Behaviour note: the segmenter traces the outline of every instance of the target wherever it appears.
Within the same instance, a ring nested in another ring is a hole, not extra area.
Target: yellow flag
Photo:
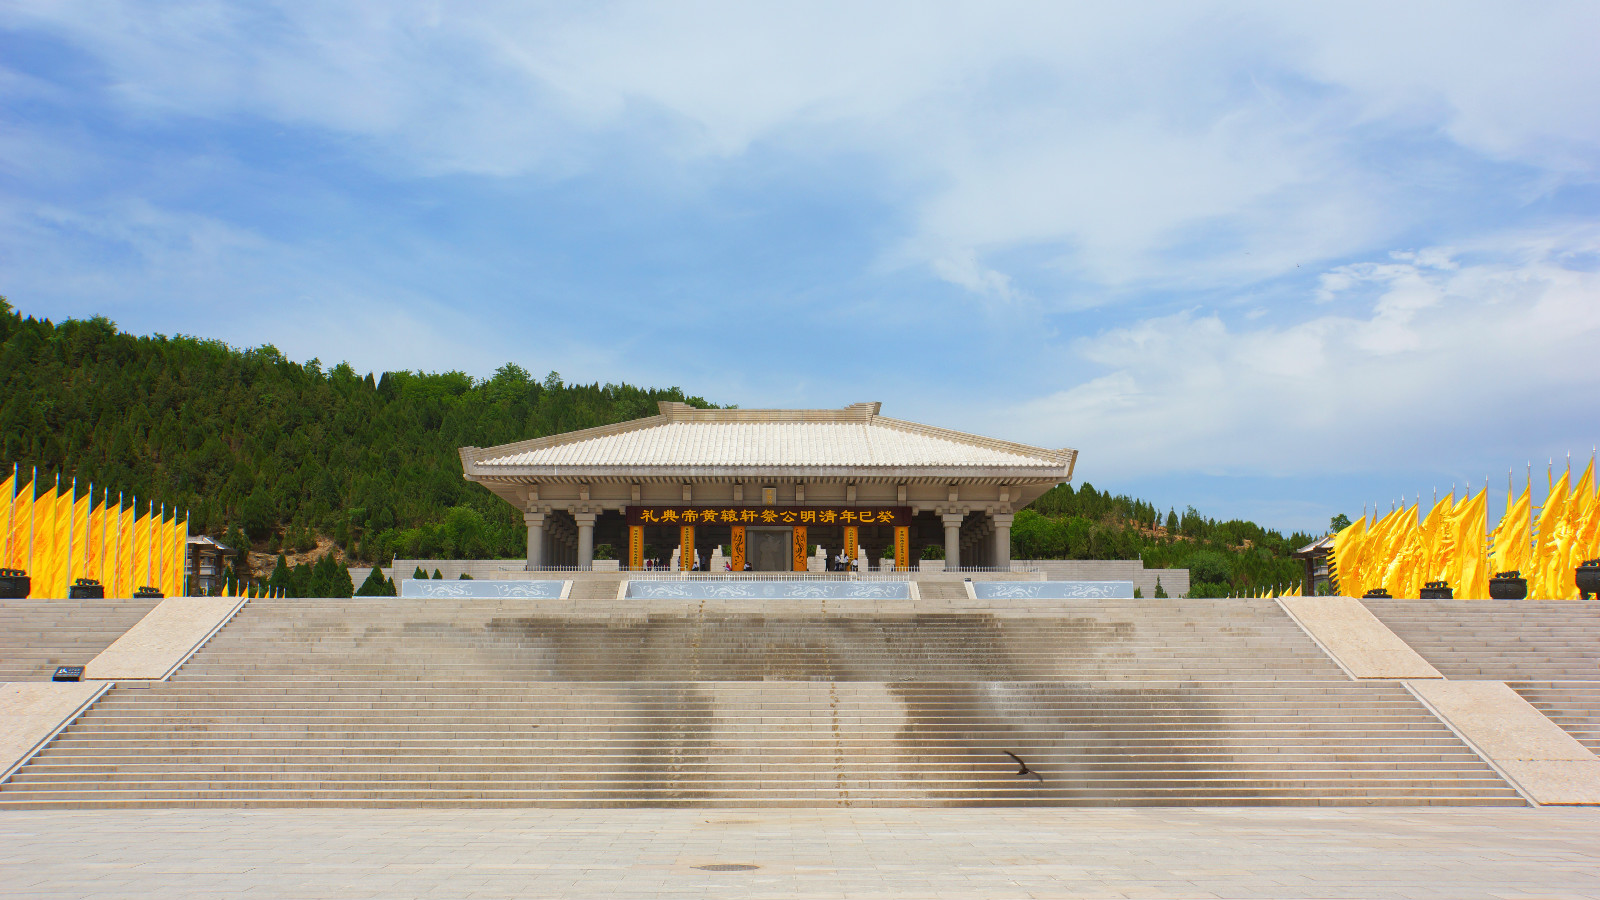
[[[1452,568],[1453,579],[1451,583],[1457,597],[1483,599],[1488,597],[1488,581],[1490,576],[1487,558],[1487,492],[1484,488],[1475,496],[1463,502],[1463,509],[1456,518],[1457,534],[1455,564]]]
[[[1587,498],[1587,508],[1576,525],[1571,560],[1574,567],[1586,561],[1600,557],[1600,498],[1592,495]]]
[[[171,590],[166,591],[167,596],[182,596],[185,592],[185,558],[186,554],[184,521],[180,520],[175,512],[168,526],[166,538],[168,548],[165,565],[167,584]]]
[[[1359,572],[1358,551],[1366,532],[1366,519],[1364,515],[1350,525],[1343,529],[1335,535],[1331,551],[1330,567],[1340,593],[1346,596],[1359,596],[1356,587]]]
[[[17,480],[14,472],[4,482],[0,482],[0,498],[4,508],[0,508],[0,516],[5,520],[0,523],[0,567],[16,568],[13,558],[13,536],[15,532],[15,511],[14,496],[17,489]]]
[[[1492,575],[1507,571],[1521,571],[1524,567],[1529,554],[1529,538],[1532,520],[1531,491],[1527,485],[1521,497],[1513,501],[1508,487],[1507,511],[1494,532],[1493,551],[1489,568]]]
[[[119,527],[116,553],[117,561],[118,597],[131,597],[139,586],[134,575],[134,535],[135,511],[131,505],[122,508],[119,515]]]
[[[71,499],[67,491],[63,491],[58,488],[51,492],[49,505],[48,530],[41,535],[41,539],[47,543],[47,567],[40,572],[44,577],[41,596],[53,598],[65,598],[68,566],[68,546]]]
[[[1381,584],[1393,597],[1407,597],[1408,579],[1407,565],[1411,562],[1412,550],[1416,545],[1418,529],[1415,506],[1409,509],[1402,507],[1400,514],[1386,536]]]
[[[1529,599],[1551,599],[1557,597],[1558,583],[1552,583],[1556,566],[1555,557],[1563,548],[1564,540],[1562,534],[1569,491],[1569,473],[1564,473],[1562,478],[1553,483],[1536,523],[1535,543],[1528,575]]]

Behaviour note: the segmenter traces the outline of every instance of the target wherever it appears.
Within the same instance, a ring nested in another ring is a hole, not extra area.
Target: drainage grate
[[[751,871],[761,868],[757,865],[745,864],[720,863],[716,864],[711,864],[695,866],[693,868],[700,870],[718,872]]]

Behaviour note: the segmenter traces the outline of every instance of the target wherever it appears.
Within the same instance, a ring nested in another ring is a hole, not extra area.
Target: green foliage
[[[1161,519],[1152,503],[1099,491],[1087,483],[1075,489],[1070,484],[1056,487],[1016,514],[1012,529],[1012,559],[1141,559],[1147,568],[1188,568],[1191,573],[1190,597],[1222,597],[1267,586],[1296,584],[1303,576],[1303,564],[1288,555],[1312,539],[1299,533],[1288,537],[1244,520],[1220,522],[1203,516],[1191,506],[1181,515],[1171,508],[1165,520],[1165,530],[1149,527]]]
[[[393,596],[393,584],[384,577],[381,568],[375,566],[371,570],[359,589],[355,592],[355,596]]]
[[[296,596],[293,592],[293,575],[287,564],[285,556],[280,553],[277,557],[275,567],[268,581],[268,586],[277,590],[290,597]]]
[[[331,554],[326,554],[320,558],[312,569],[310,593],[308,596],[319,598],[347,598],[353,596],[354,588],[347,567],[341,563]]]
[[[413,574],[412,578],[415,580],[427,580],[429,577],[422,567],[418,566]]]
[[[710,406],[676,388],[660,390],[613,384],[568,385],[554,372],[540,382],[516,365],[506,364],[487,380],[459,373],[390,372],[362,377],[344,363],[325,370],[319,361],[293,363],[271,346],[242,350],[199,337],[129,336],[104,317],[55,323],[21,315],[0,300],[0,463],[68,474],[137,496],[141,509],[151,501],[189,512],[191,533],[219,535],[233,522],[258,547],[312,549],[320,535],[335,539],[347,559],[521,557],[526,533],[519,510],[459,476],[459,446],[489,446],[652,415],[661,399]]]
[[[1143,599],[1142,589],[1135,587],[1133,595],[1134,599]]]
[[[474,580],[472,576],[466,572],[462,572],[458,577],[458,580]]]
[[[1351,526],[1351,521],[1347,515],[1341,513],[1330,518],[1330,533],[1337,533]]]
[[[921,559],[928,560],[942,560],[945,558],[944,547],[937,545],[930,545],[921,550]]]
[[[608,543],[601,543],[594,546],[593,551],[593,558],[599,560],[611,560],[616,559],[616,551],[612,544]]]
[[[436,568],[431,576],[433,580],[443,580],[443,577],[439,569]]]
[[[1159,577],[1158,576],[1156,583],[1154,594],[1154,598],[1159,599],[1164,599],[1169,597],[1163,586]]]
[[[311,565],[304,563],[300,563],[291,570],[290,596],[298,598],[309,598],[317,596],[314,592],[314,573]]]

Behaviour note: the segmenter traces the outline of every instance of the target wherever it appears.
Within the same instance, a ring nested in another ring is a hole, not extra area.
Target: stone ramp
[[[1509,681],[1524,679],[1600,679],[1600,605],[1567,601],[1423,600],[1362,600],[1366,607],[1401,639],[1448,678],[1486,678]]]
[[[1336,681],[913,682],[909,683],[425,681],[404,683],[332,676],[321,679],[182,679],[111,692],[0,790],[0,809],[127,806],[874,806],[1522,805],[1522,799],[1397,684]],[[1045,777],[1043,783],[1017,777],[1006,749],[1018,753]]]
[[[161,601],[120,599],[80,600],[31,598],[0,600],[0,681],[49,680],[55,668],[63,665],[84,666],[138,622]]]
[[[471,678],[575,681],[670,680],[994,681],[1016,679],[1344,679],[1344,675],[1272,601],[1097,601],[1050,612],[1019,612],[979,603],[969,612],[913,614],[828,611],[797,605],[763,614],[719,612],[714,604],[691,605],[630,602],[610,607],[597,601],[582,615],[541,612],[538,604],[485,600],[415,602],[361,597],[353,601],[254,600],[175,676],[321,678],[330,674],[415,680]]]

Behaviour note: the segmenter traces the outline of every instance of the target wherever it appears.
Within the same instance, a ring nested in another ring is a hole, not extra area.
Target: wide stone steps
[[[1600,679],[1600,605],[1575,601],[1417,600],[1362,600],[1365,605],[1396,634],[1447,677],[1481,677],[1499,680],[1536,678]]]
[[[56,667],[64,665],[85,665],[147,614],[160,601],[117,599],[95,600],[74,600],[30,598],[0,600],[0,681],[27,681],[48,680]]]
[[[321,680],[185,678],[138,689],[116,688],[0,790],[0,808],[103,806],[441,805],[655,806],[967,805],[1522,804],[1510,788],[1399,686],[1309,679],[1297,682],[1016,682],[931,683],[434,681],[394,684],[334,675]],[[1005,750],[1022,754],[1046,781],[1021,783]]]
[[[1592,752],[1600,756],[1600,681],[1524,681],[1507,683],[1520,695]]]
[[[336,671],[342,675],[431,680],[471,677],[554,681],[679,680],[991,681],[1012,679],[1341,678],[1345,677],[1271,601],[1229,601],[1219,606],[1186,601],[1113,602],[1066,613],[1006,612],[774,614],[650,611],[648,605],[586,604],[582,615],[557,615],[502,600],[314,605],[302,600],[253,601],[180,675],[258,678]]]

